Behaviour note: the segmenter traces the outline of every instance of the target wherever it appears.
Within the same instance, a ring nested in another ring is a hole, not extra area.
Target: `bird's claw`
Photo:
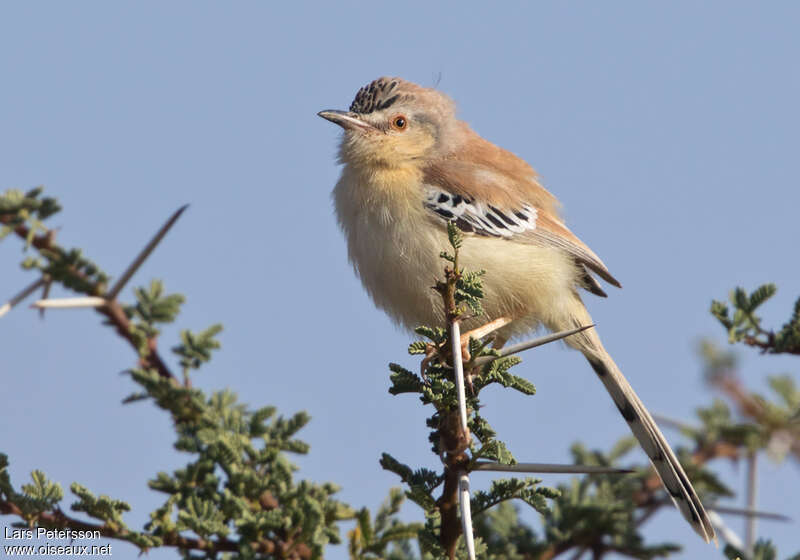
[[[426,346],[425,356],[421,362],[420,369],[420,374],[423,381],[426,385],[430,386],[430,381],[427,375],[426,371],[430,363],[438,353],[437,347],[433,344],[428,343]]]

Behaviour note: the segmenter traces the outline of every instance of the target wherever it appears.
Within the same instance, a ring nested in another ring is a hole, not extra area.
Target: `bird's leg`
[[[469,392],[470,395],[474,396],[475,394],[473,383],[474,374],[475,368],[467,368],[464,372],[464,380],[466,388]]]
[[[512,320],[506,317],[501,317],[463,334],[460,341],[463,360],[465,364],[469,362],[471,358],[469,350],[469,341],[472,337],[477,340],[482,338],[495,331],[509,324]],[[465,383],[471,394],[475,394],[472,380],[475,374],[475,368],[468,368],[465,372]],[[499,348],[509,339],[506,337],[496,336],[493,345],[494,348]],[[498,347],[498,340],[500,343]]]
[[[503,327],[510,323],[512,319],[505,317],[501,317],[465,333],[461,335],[460,341],[463,363],[467,363],[471,360],[471,355],[469,351],[469,340],[472,338],[478,340]],[[427,344],[426,349],[425,356],[421,362],[420,371],[422,379],[427,383],[428,379],[425,372],[430,362],[434,359],[438,350],[436,346],[432,344]],[[471,393],[474,394],[472,379],[474,373],[472,368],[465,372],[465,382]],[[499,348],[507,341],[507,337],[496,337],[492,347]]]
[[[425,357],[423,359],[421,363],[420,369],[421,377],[426,384],[430,385],[426,372],[428,365],[438,353],[436,345],[428,343],[426,347]]]

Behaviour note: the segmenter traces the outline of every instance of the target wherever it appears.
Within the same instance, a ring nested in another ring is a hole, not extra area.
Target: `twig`
[[[760,340],[756,337],[750,336],[744,336],[742,342],[746,345],[760,349],[762,354],[772,353],[773,354],[784,353],[796,355],[800,355],[800,349],[796,348],[789,348],[781,349],[780,351],[776,350],[774,341],[775,337],[774,333],[770,331],[763,331],[767,337],[767,341]]]
[[[466,454],[462,452],[453,454],[448,452],[446,456],[445,476],[442,494],[438,500],[437,504],[441,517],[440,542],[450,560],[455,560],[459,534],[462,534],[462,525],[459,520],[460,474],[465,468],[468,461]],[[452,423],[455,429],[455,422]]]
[[[45,275],[46,280],[45,281],[44,287],[41,299],[45,300],[49,298],[50,291],[52,286],[52,279],[47,275]],[[41,308],[39,311],[39,315],[42,320],[45,315],[45,309]]]
[[[113,299],[167,232],[186,207],[182,207],[174,214],[139,255],[110,292],[106,292],[104,283],[90,280],[87,274],[74,265],[66,264],[68,253],[54,241],[53,230],[45,230],[41,235],[35,235],[25,223],[14,224],[14,233],[45,255],[52,264],[61,265],[59,280],[70,286],[68,280],[81,280],[82,287],[73,290],[86,296],[82,297],[47,300],[48,290],[52,279],[45,275],[0,308],[5,313],[40,286],[45,285],[44,297],[32,306],[40,308],[93,307],[108,319],[108,323],[137,350],[139,341],[134,337],[130,322],[119,302]],[[0,515],[12,515],[20,517],[27,524],[49,528],[66,528],[98,532],[107,538],[123,540],[136,546],[140,536],[157,536],[149,533],[132,531],[111,523],[94,524],[67,515],[60,509],[56,508],[50,511],[36,512],[34,519],[12,500],[0,498]],[[175,531],[158,534],[159,546],[175,547],[187,551],[198,550],[211,557],[216,557],[218,552],[232,552],[240,550],[241,542],[218,536],[212,539],[186,537]],[[264,536],[249,545],[256,555],[279,556],[288,560],[303,560],[311,558],[312,550],[303,543],[294,542],[295,537],[283,538],[272,538]],[[148,352],[140,358],[143,367],[154,368],[163,377],[175,379],[157,352],[156,339],[151,337],[147,342]],[[7,224],[13,218],[0,215],[0,224]],[[113,293],[113,297],[102,297],[107,293]]]
[[[644,513],[640,515],[638,519],[635,522],[635,526],[638,528],[651,518],[659,509],[662,505],[666,505],[666,501],[660,504],[657,502],[649,506],[646,506],[647,508]]]
[[[716,376],[712,382],[718,388],[736,404],[741,415],[752,420],[757,423],[768,423],[771,421],[767,416],[767,412],[762,401],[752,395],[740,381],[736,375],[732,374]],[[794,440],[791,444],[791,452],[796,458],[800,459],[800,440]]]
[[[592,325],[581,326],[573,329],[562,331],[506,347],[499,351],[499,356],[483,356],[475,359],[473,363],[476,367],[480,367],[497,359],[518,353],[539,346],[553,342],[583,331],[596,326]]]
[[[512,472],[527,473],[558,473],[581,474],[629,474],[635,472],[634,470],[599,466],[534,463],[503,464],[489,461],[476,461],[471,470],[476,471]]]
[[[118,334],[128,341],[135,350],[139,350],[139,342],[134,336],[131,329],[130,322],[123,309],[116,299],[108,299],[106,306],[99,307],[95,310],[105,316],[114,327]],[[155,338],[147,340],[148,352],[146,356],[139,358],[143,367],[152,368],[158,371],[159,375],[166,378],[176,379],[157,351],[157,342]],[[57,261],[66,259],[66,253],[64,249],[56,244],[51,230],[47,230],[43,233],[32,237],[31,245],[41,252],[46,252],[55,255],[49,259]],[[101,296],[105,293],[102,284],[89,282],[85,273],[69,264],[65,269],[64,273],[72,278],[90,285],[84,293],[93,296]],[[137,258],[134,263],[140,262],[142,254],[151,252],[153,248],[147,249],[151,245],[155,246],[186,207],[186,205],[176,212],[161,229]],[[14,226],[14,231],[19,238],[27,241],[31,231],[24,223]],[[11,219],[0,215],[0,223],[6,223]]]
[[[441,517],[440,542],[450,560],[455,560],[459,534],[464,534],[467,551],[472,550],[469,559],[474,560],[474,542],[471,538],[471,516],[464,514],[469,512],[469,499],[468,484],[465,493],[462,481],[469,460],[465,452],[469,445],[469,432],[467,424],[466,397],[465,393],[462,350],[459,322],[462,318],[455,299],[458,281],[461,273],[458,262],[458,245],[453,241],[454,253],[451,267],[445,267],[445,282],[437,281],[435,288],[442,297],[449,331],[459,410],[457,418],[453,410],[443,411],[439,432],[444,443],[445,461],[445,479],[441,497],[436,501]],[[465,530],[468,524],[470,531]]]
[[[44,277],[42,277],[26,287],[0,307],[0,318],[10,311],[15,306],[26,298],[41,286],[45,285],[46,281]]]
[[[187,204],[177,210],[160,229],[137,256],[106,295],[109,300],[114,300],[119,293],[164,237],[189,205]]]
[[[44,512],[37,514],[37,526],[48,528],[66,528],[87,531],[98,531],[103,537],[122,540],[136,544],[126,538],[137,533],[124,529],[116,529],[107,524],[93,524],[67,515],[62,511],[57,509],[51,512]],[[161,546],[167,546],[179,548],[183,550],[198,550],[213,554],[213,552],[233,552],[239,550],[239,543],[222,537],[212,540],[197,539],[185,537],[177,533],[161,535],[162,541]],[[260,548],[259,552],[270,555],[280,548],[286,548],[286,543],[272,541],[264,538],[259,542]],[[15,515],[25,519],[23,511],[15,504],[11,502],[0,500],[0,513],[7,515]],[[310,558],[310,554],[306,556],[292,556],[296,558]]]

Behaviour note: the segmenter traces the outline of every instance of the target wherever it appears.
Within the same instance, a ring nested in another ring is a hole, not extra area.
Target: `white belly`
[[[444,317],[441,298],[432,288],[436,280],[443,278],[444,260],[439,257],[441,251],[451,251],[443,224],[432,218],[423,205],[421,185],[415,188],[416,194],[383,188],[354,180],[354,174],[346,168],[333,194],[337,215],[347,240],[349,258],[375,304],[408,329],[421,325],[442,326]],[[524,333],[543,323],[551,327],[562,322],[575,284],[576,270],[571,260],[558,250],[499,238],[466,235],[461,251],[461,264],[469,270],[487,270],[483,280],[486,295],[482,303],[487,316],[469,322],[467,326],[503,316],[511,317],[516,321],[501,334],[511,336]]]

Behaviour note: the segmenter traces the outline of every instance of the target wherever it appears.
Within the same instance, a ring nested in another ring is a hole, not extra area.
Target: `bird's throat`
[[[348,183],[353,191],[351,195],[374,209],[378,209],[382,206],[389,208],[401,208],[412,204],[421,208],[420,195],[423,178],[421,171],[413,165],[395,166],[369,166],[347,165],[342,174],[350,176]]]

